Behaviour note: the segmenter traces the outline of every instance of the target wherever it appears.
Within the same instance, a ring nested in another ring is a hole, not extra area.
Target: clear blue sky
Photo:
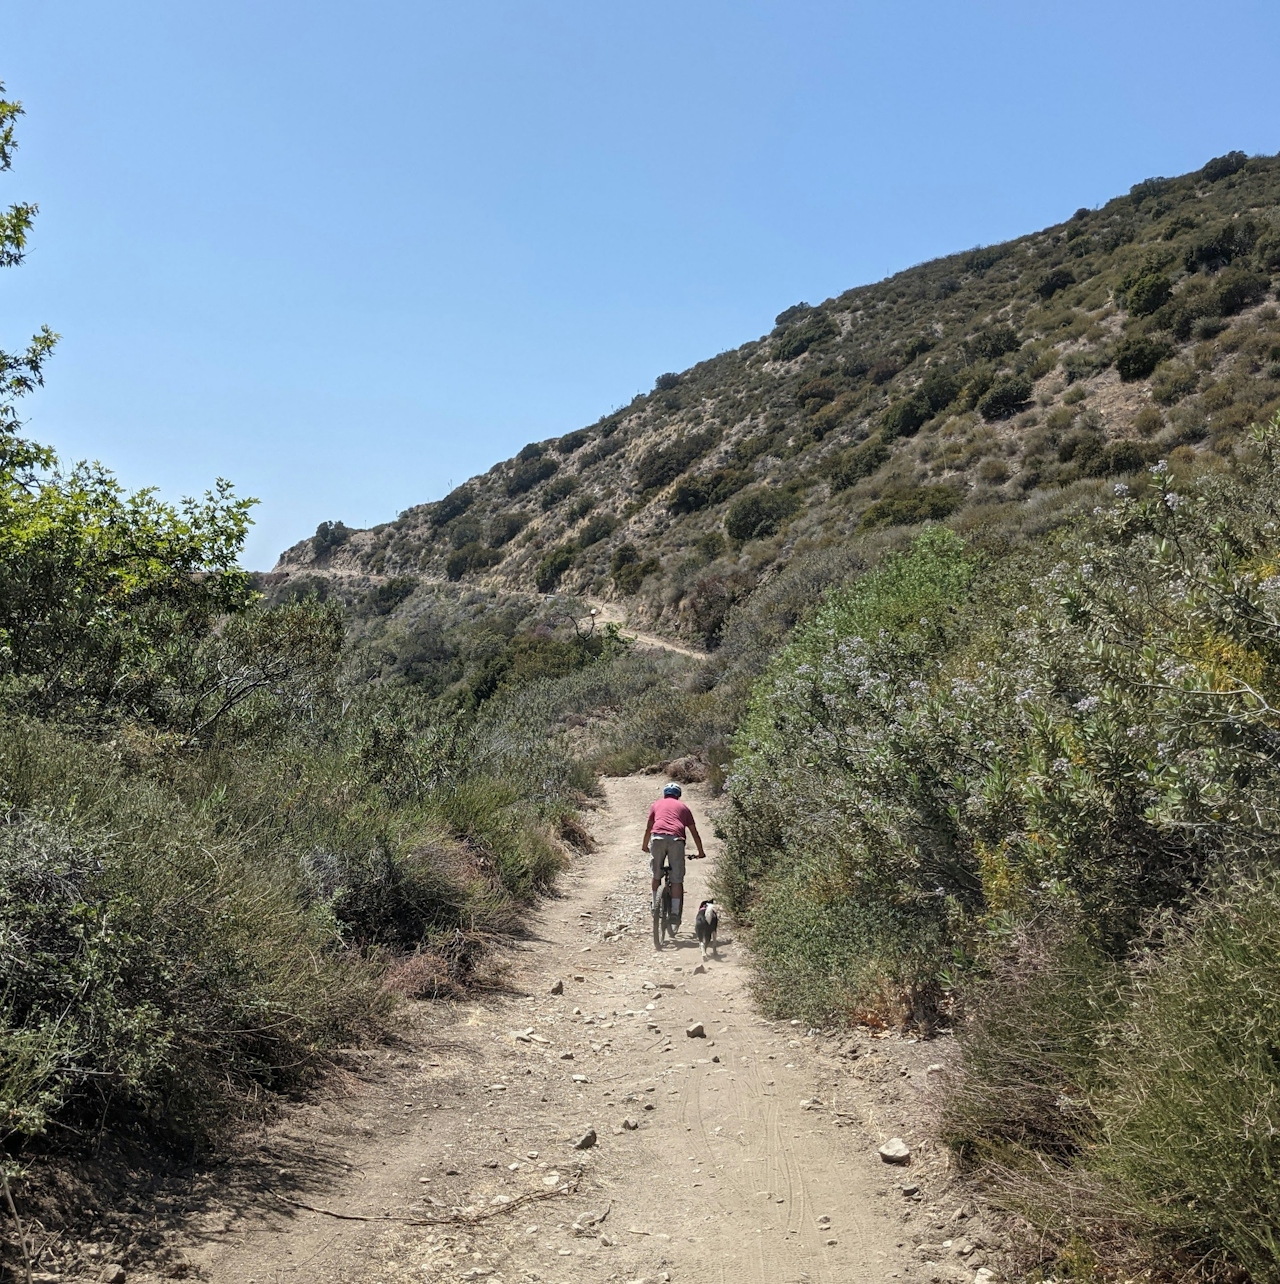
[[[1280,151],[1280,6],[1256,0],[1025,3],[648,0],[645,4],[286,0],[177,5],[171,0],[49,0],[8,10],[0,74],[27,109],[17,166],[0,187],[0,200],[36,199],[42,207],[28,266],[4,275],[0,346],[14,346],[43,321],[64,334],[45,389],[26,403],[29,431],[72,457],[100,458],[132,486],[153,483],[175,498],[225,475],[263,501],[245,564],[260,568],[326,518],[366,526],[440,493],[529,441],[570,430],[627,401],[656,377],[765,333],[783,306],[829,296],[932,256],[1030,231],[1109,198],[1149,175],[1182,173],[1227,150]]]

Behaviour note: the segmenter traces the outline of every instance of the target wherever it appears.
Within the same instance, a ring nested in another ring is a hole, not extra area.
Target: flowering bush
[[[1051,1058],[1040,1057],[1041,1093],[1072,1116],[1057,1123],[1035,1108],[1058,1161],[1092,1165],[1126,1186],[1115,1198],[1151,1207],[1190,1188],[1197,1147],[1189,1142],[1156,1173],[1100,1144],[1082,1063],[1105,1085],[1115,1078],[1102,1062],[1116,990],[1141,984],[1130,960],[1159,924],[1193,909],[1224,870],[1254,870],[1274,860],[1280,817],[1275,760],[1280,741],[1280,426],[1279,416],[1238,454],[1234,474],[1177,475],[1162,461],[1050,544],[985,562],[948,530],[932,527],[853,586],[832,595],[782,652],[755,690],[730,782],[729,852],[720,892],[737,913],[755,920],[758,964],[778,1002],[812,1016],[932,1022],[964,1000],[993,968],[1010,976],[1050,923],[1064,941],[1053,957],[1086,957],[1111,989],[1104,997],[1084,975],[1076,986],[998,986],[967,1046],[970,1093],[987,1102],[962,1132],[968,1147],[1018,1134],[1034,1076],[1019,1062],[1017,1083],[984,1089],[998,1064],[981,1032],[1010,1026],[999,1014],[1016,994],[1026,1047],[1055,1047],[1071,1002],[1076,1094],[1063,1087]],[[1195,1074],[1178,1072],[1176,1040],[1156,1044],[1147,1025],[1169,1007],[1152,1002],[1128,1012],[1130,1044],[1149,1038],[1169,1093],[1150,1112],[1203,1113],[1206,1132],[1226,1136],[1235,1125],[1220,1111],[1261,1110],[1280,1090],[1275,1061],[1241,1054],[1256,1075],[1215,1097]],[[1245,1010],[1256,979],[1223,991],[1221,1025],[1255,1042],[1264,1036]],[[1243,1166],[1272,1162],[1275,1143],[1241,1153],[1238,1189],[1250,1186]],[[1237,1241],[1197,1219],[1197,1245],[1216,1251]],[[1254,971],[1280,984],[1280,956],[1255,949]],[[1159,1120],[1144,1119],[1142,1137],[1159,1134]],[[1070,1139],[1095,1138],[1078,1156]]]

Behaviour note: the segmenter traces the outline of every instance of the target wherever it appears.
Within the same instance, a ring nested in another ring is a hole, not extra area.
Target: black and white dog
[[[695,933],[701,947],[703,961],[707,959],[709,946],[718,955],[716,940],[718,925],[718,913],[716,905],[710,901],[702,901],[698,909],[695,924]]]

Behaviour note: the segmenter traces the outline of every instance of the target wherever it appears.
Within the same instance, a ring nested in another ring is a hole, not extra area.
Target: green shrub
[[[335,549],[348,542],[354,532],[340,521],[320,523],[312,540],[312,545],[317,557],[325,557]]]
[[[1016,375],[997,380],[978,401],[976,408],[983,418],[989,421],[1006,419],[1017,413],[1029,401],[1032,391],[1031,381],[1026,376]]]
[[[573,564],[577,550],[571,542],[553,548],[544,555],[537,565],[535,572],[535,585],[540,593],[549,593],[555,589],[563,575]]]
[[[1127,306],[1131,315],[1141,317],[1154,313],[1168,301],[1172,293],[1172,285],[1167,275],[1161,272],[1148,272],[1138,277],[1129,288],[1127,292]]]
[[[564,456],[574,453],[588,443],[591,439],[591,432],[587,429],[582,429],[563,435],[555,444],[556,451]]]
[[[1122,381],[1134,381],[1151,375],[1159,364],[1171,355],[1171,349],[1166,345],[1144,336],[1130,335],[1121,340],[1115,349],[1114,363]]]
[[[952,486],[940,484],[917,486],[894,486],[887,489],[881,498],[869,506],[860,519],[860,528],[867,529],[883,526],[912,525],[927,521],[943,519],[956,510],[963,501],[963,494]]]
[[[913,336],[907,340],[902,349],[902,361],[904,366],[911,364],[920,356],[937,347],[938,339],[931,333],[923,332]]]
[[[429,522],[436,527],[441,527],[463,514],[474,502],[475,496],[471,488],[464,484],[455,488],[442,499],[429,507]]]
[[[682,607],[706,647],[717,648],[730,612],[737,602],[746,598],[755,586],[755,578],[749,573],[736,572],[728,574],[717,574],[701,577],[686,594]]]
[[[389,614],[398,606],[412,595],[417,588],[419,581],[412,577],[393,577],[374,587],[366,593],[359,606],[359,613],[374,616],[381,616]]]
[[[543,457],[546,453],[546,446],[541,443],[529,443],[518,452],[516,458],[519,463],[527,463],[535,461]]]
[[[497,564],[503,560],[503,553],[474,540],[451,552],[446,560],[446,575],[449,580],[456,581],[468,573],[484,569]]]
[[[1184,266],[1189,273],[1199,270],[1217,270],[1250,253],[1258,239],[1259,229],[1250,219],[1231,221],[1221,225],[1208,235],[1197,240],[1184,253]]]
[[[1015,352],[1023,345],[1013,329],[1005,324],[986,328],[976,333],[966,341],[965,347],[971,361],[996,361],[1007,353]]]
[[[886,1007],[898,1008],[904,994],[912,1006],[932,987],[941,937],[933,917],[851,896],[842,885],[833,859],[812,851],[798,852],[794,864],[757,885],[751,907],[753,956],[767,1012],[817,1025],[850,1025],[862,1020],[879,1021]]]
[[[494,516],[491,520],[489,530],[489,543],[492,548],[502,548],[519,534],[529,522],[528,514],[520,510],[508,510]]]
[[[1189,366],[1179,363],[1172,363],[1164,366],[1153,378],[1151,388],[1153,398],[1162,405],[1172,405],[1195,391],[1199,382],[1199,377],[1196,371]]]
[[[1215,183],[1238,172],[1247,162],[1247,156],[1244,152],[1236,150],[1212,159],[1202,168],[1201,173],[1204,179],[1210,183]]]
[[[988,246],[977,247],[965,254],[961,260],[965,271],[977,274],[982,274],[1001,261],[1010,254],[1010,247],[1006,245],[992,245]]]
[[[1260,301],[1265,297],[1270,285],[1269,277],[1244,267],[1233,267],[1222,273],[1218,280],[1216,291],[1220,316],[1231,316]]]
[[[624,437],[615,433],[604,437],[584,453],[581,459],[584,468],[598,463],[621,451],[625,444]]]
[[[1061,267],[1050,270],[1038,281],[1035,288],[1037,295],[1046,301],[1062,290],[1076,283],[1075,275],[1069,268]]]
[[[949,1084],[942,1111],[941,1132],[947,1143],[971,1165],[1020,1168],[1020,1158],[1031,1151],[1067,1162],[1088,1144],[1095,1126],[1089,1098],[1106,1078],[1099,1060],[1100,1032],[1122,1007],[1122,975],[1117,963],[1071,927],[1069,911],[1055,924],[1019,930],[994,959],[990,975],[973,981],[966,995],[966,1019],[958,1031],[963,1072]]]
[[[507,478],[505,485],[505,492],[510,498],[526,493],[539,483],[553,476],[558,470],[558,465],[555,460],[543,456],[539,456],[517,463]]]
[[[1068,353],[1061,362],[1068,384],[1092,377],[1111,364],[1112,357],[1105,349],[1095,348]]]
[[[851,487],[859,480],[875,473],[890,458],[890,449],[882,437],[877,435],[857,447],[834,458],[829,474],[833,491],[839,491]]]
[[[579,483],[577,477],[567,476],[562,476],[554,479],[546,486],[540,500],[540,505],[543,511],[548,511],[577,490]]]
[[[1253,1280],[1280,1280],[1280,1236],[1274,1212],[1280,1205],[1280,1063],[1276,1056],[1276,1031],[1280,1029],[1280,884],[1270,869],[1260,876],[1241,879],[1206,901],[1169,937],[1162,951],[1135,966],[1126,1010],[1117,1019],[1102,1058],[1109,1082],[1093,1099],[1103,1141],[1088,1163],[1117,1185],[1123,1210],[1177,1253],[1244,1268]]]
[[[719,556],[725,550],[725,541],[723,536],[719,531],[711,530],[699,538],[697,546],[700,552],[709,559],[713,559]]]
[[[655,390],[659,392],[666,392],[674,389],[680,384],[680,376],[673,372],[667,372],[659,375],[655,381]]]
[[[591,517],[582,527],[577,536],[577,543],[579,547],[584,548],[591,546],[608,537],[617,526],[617,519],[610,514],[601,513]]]
[[[817,377],[801,383],[796,390],[795,397],[797,403],[802,409],[811,412],[822,406],[835,400],[838,391],[828,378]]]
[[[731,504],[726,514],[724,524],[726,534],[732,539],[739,542],[765,537],[776,532],[787,519],[800,509],[800,497],[786,490],[761,488],[742,495]]]
[[[774,328],[787,326],[807,316],[815,310],[806,302],[801,302],[785,309],[775,317]]]
[[[891,404],[881,415],[881,433],[888,441],[895,438],[913,436],[931,416],[932,412],[929,403],[923,395],[917,393]]]
[[[322,1068],[325,1049],[368,1028],[378,1012],[375,969],[338,947],[335,917],[325,905],[305,906],[288,852],[255,851],[247,837],[256,825],[277,835],[269,818],[233,815],[214,797],[202,808],[187,808],[177,791],[124,770],[114,754],[49,728],[8,719],[0,745],[0,787],[14,805],[0,826],[0,964],[7,987],[0,1027],[0,1133],[7,1141],[48,1127],[150,1129],[202,1142],[253,1097],[300,1088]],[[307,829],[309,800],[294,792],[293,819],[299,830]],[[178,780],[191,782],[191,764],[171,763]]]
[[[668,445],[651,449],[641,456],[636,467],[636,477],[641,490],[647,493],[665,486],[676,479],[693,463],[713,448],[721,436],[718,429],[710,427],[702,430],[681,435]]]
[[[698,476],[683,478],[674,488],[668,506],[669,511],[677,515],[694,512],[724,502],[754,480],[753,470],[741,468],[729,468]]]
[[[1154,436],[1164,427],[1164,418],[1160,412],[1153,407],[1147,406],[1140,410],[1134,419],[1133,424],[1134,428],[1142,437],[1147,438]],[[1155,391],[1153,387],[1153,396]]]
[[[662,564],[655,558],[641,560],[639,551],[632,543],[624,543],[616,548],[612,556],[610,570],[615,586],[620,593],[629,596],[637,592],[646,577],[660,570]]]
[[[826,313],[813,310],[798,324],[789,326],[778,339],[774,347],[774,359],[785,362],[793,360],[806,352],[812,347],[838,335],[838,328]]]
[[[931,413],[936,414],[947,408],[961,392],[962,381],[956,373],[945,367],[936,366],[928,371],[921,382],[918,393],[925,401]]]

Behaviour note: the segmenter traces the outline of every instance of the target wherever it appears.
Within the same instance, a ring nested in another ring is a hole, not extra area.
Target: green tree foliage
[[[601,513],[593,516],[588,519],[578,533],[576,542],[580,548],[587,548],[607,538],[613,531],[617,524],[617,520],[612,514]]]
[[[499,563],[504,559],[501,552],[476,540],[470,540],[454,550],[446,558],[446,575],[449,580],[458,581],[469,573],[484,570]]]
[[[1246,267],[1233,267],[1222,273],[1217,284],[1217,309],[1219,314],[1225,317],[1234,315],[1246,308],[1261,301],[1265,297],[1270,283],[1268,277]]]
[[[1258,239],[1259,227],[1250,219],[1231,221],[1221,225],[1208,234],[1198,239],[1187,248],[1184,255],[1184,266],[1189,273],[1198,270],[1217,270],[1250,253]]]
[[[577,490],[579,483],[576,477],[570,476],[560,476],[551,481],[544,489],[540,502],[540,506],[544,511],[548,511]]]
[[[253,598],[247,575],[235,565],[253,501],[237,499],[225,481],[202,499],[169,506],[147,490],[129,496],[101,467],[82,465],[64,472],[49,452],[37,452],[10,436],[9,466],[0,463],[0,675],[15,698],[46,710],[114,711],[161,717],[175,675],[221,615],[246,611]],[[11,464],[38,454],[40,463]]]
[[[931,413],[936,414],[947,408],[958,396],[963,385],[960,377],[952,370],[944,366],[935,366],[926,373],[919,386],[918,393],[925,401]]]

